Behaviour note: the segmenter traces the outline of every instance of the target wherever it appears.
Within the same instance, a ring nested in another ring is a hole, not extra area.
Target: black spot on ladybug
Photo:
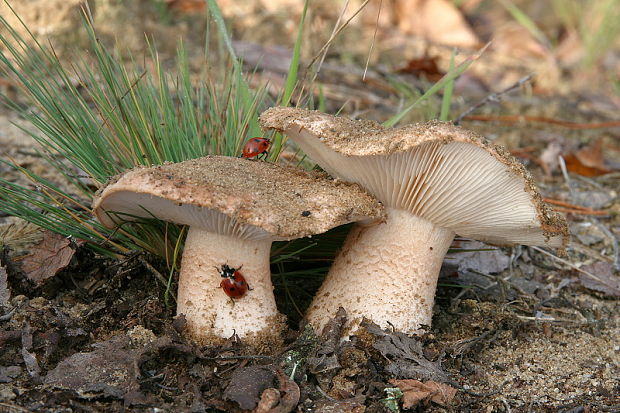
[[[311,212],[306,210],[304,211],[302,211],[301,216],[306,217],[310,216],[311,214]]]
[[[230,287],[229,290],[231,291],[235,291],[236,290],[235,287]]]

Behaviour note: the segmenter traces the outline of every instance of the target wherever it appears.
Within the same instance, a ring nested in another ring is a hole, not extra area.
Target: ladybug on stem
[[[248,140],[244,146],[242,152],[242,157],[248,159],[248,158],[259,157],[262,155],[266,158],[268,154],[268,150],[271,143],[269,139],[260,137],[255,137]]]
[[[216,267],[222,278],[223,278],[219,286],[224,290],[225,294],[232,298],[241,298],[249,290],[251,290],[244,277],[239,270],[243,267],[242,266],[237,269],[230,267],[226,264],[222,264],[221,269]]]

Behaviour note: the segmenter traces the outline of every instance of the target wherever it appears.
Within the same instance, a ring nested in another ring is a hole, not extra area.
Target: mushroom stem
[[[186,321],[186,333],[198,342],[207,344],[218,338],[227,338],[235,334],[242,338],[250,335],[268,331],[269,335],[274,335],[275,323],[281,318],[277,311],[271,279],[269,257],[272,240],[270,238],[258,240],[243,240],[233,236],[222,235],[192,227],[187,235],[179,280],[177,314],[184,314]],[[245,278],[250,288],[242,297],[232,299],[220,288],[221,276],[218,271],[223,264],[238,269]]]
[[[455,235],[453,231],[437,226],[429,221],[402,210],[386,208],[387,220],[381,224],[369,226],[355,224],[311,305],[307,317],[308,321],[320,331],[341,305],[346,310],[352,330],[356,330],[363,316],[368,318],[385,328],[389,326],[406,333],[416,333],[422,325],[431,325],[433,304],[438,275],[445,255]]]

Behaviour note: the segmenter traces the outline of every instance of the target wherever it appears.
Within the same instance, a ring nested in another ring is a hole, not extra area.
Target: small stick
[[[168,282],[162,274],[156,269],[141,255],[140,256],[139,254],[138,259],[146,269],[154,275],[157,280],[161,282],[166,288],[168,284]],[[174,296],[173,299],[176,303],[176,299]]]
[[[575,192],[567,170],[566,163],[563,156],[559,154],[558,159],[559,165],[567,186],[569,190],[570,195],[572,199],[575,199]]]
[[[604,216],[609,215],[607,212],[603,211],[591,210],[572,208],[565,208],[557,206],[556,205],[553,209],[557,212],[568,213],[570,213],[578,215],[587,215]]]
[[[538,247],[533,246],[529,246],[529,248],[533,249],[546,255],[554,259],[587,276],[597,281],[603,285],[609,286],[609,283],[597,276],[591,273],[580,268],[574,264],[568,261],[554,255]]]
[[[520,79],[512,85],[505,89],[499,92],[490,94],[486,97],[459,115],[454,122],[455,125],[459,125],[466,116],[469,120],[470,118],[468,115],[483,106],[490,102],[497,103],[501,101],[501,97],[511,91],[520,87],[527,82],[533,77],[533,74],[529,74]]]
[[[576,209],[588,212],[592,212],[596,214],[606,213],[606,211],[598,210],[594,210],[588,207],[584,207],[579,205],[569,203],[565,201],[553,199],[554,198],[543,198],[544,202],[562,207],[565,207],[571,209]]]
[[[222,361],[231,360],[264,360],[262,359],[269,360],[274,359],[274,356],[256,355],[240,355],[236,356],[230,356],[208,357],[199,357],[203,360],[213,361],[217,361],[222,360]]]

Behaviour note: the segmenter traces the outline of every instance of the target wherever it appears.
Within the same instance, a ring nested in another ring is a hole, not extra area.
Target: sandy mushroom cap
[[[295,141],[306,154],[332,175],[360,184],[388,207],[408,211],[441,227],[450,229],[459,235],[499,245],[519,244],[563,247],[567,240],[567,227],[563,217],[553,212],[542,200],[531,177],[524,167],[503,148],[489,143],[477,135],[448,123],[434,121],[388,129],[375,122],[354,120],[296,108],[271,108],[262,114],[260,120],[263,127],[282,131]]]
[[[111,228],[121,222],[141,218],[155,218],[250,239],[271,238],[277,240],[293,239],[320,233],[346,223],[366,219],[382,218],[383,213],[381,204],[356,185],[327,179],[325,174],[309,173],[296,168],[249,160],[220,156],[208,156],[202,158],[150,167],[138,167],[113,179],[99,193],[93,204],[93,212],[104,225]]]
[[[295,168],[280,166],[260,161],[218,156],[209,156],[174,164],[136,168],[113,179],[98,195],[93,207],[94,213],[102,223],[111,228],[120,222],[142,218],[156,218],[189,226],[180,270],[177,297],[177,314],[186,317],[185,334],[200,344],[211,345],[235,335],[259,351],[276,351],[285,318],[278,313],[270,273],[270,253],[272,241],[291,239],[317,234],[339,225],[358,220],[383,218],[383,209],[380,203],[357,186],[329,179],[326,174],[309,173]],[[237,286],[238,277],[243,277],[246,287]],[[232,267],[232,278],[223,271]]]

